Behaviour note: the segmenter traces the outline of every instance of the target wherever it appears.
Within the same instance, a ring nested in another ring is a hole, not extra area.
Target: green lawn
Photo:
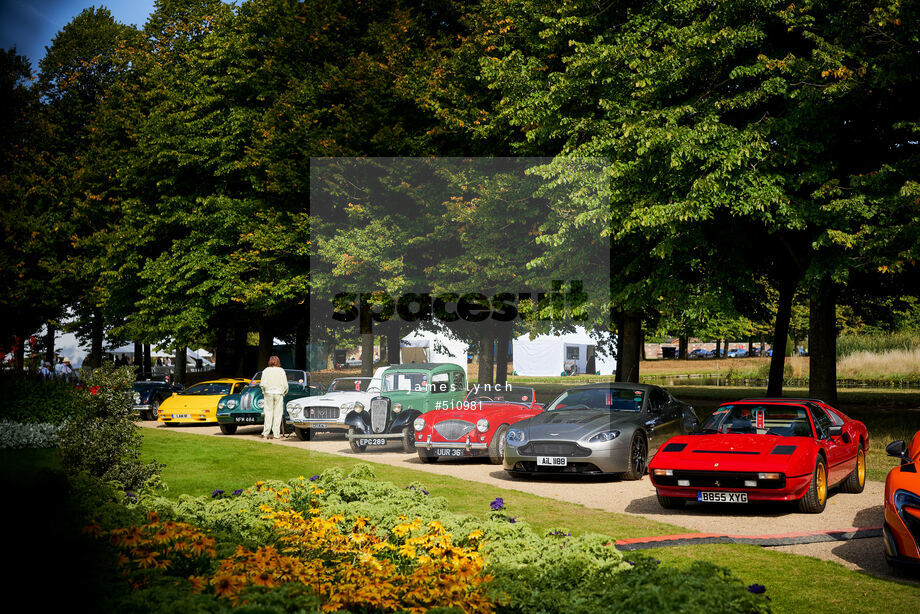
[[[349,470],[358,464],[368,462],[367,458],[351,458],[284,446],[266,445],[262,442],[223,438],[208,438],[198,435],[162,430],[144,429],[143,458],[167,464],[161,476],[170,489],[165,495],[176,498],[181,494],[208,495],[218,488],[228,492],[250,486],[257,480],[276,479],[285,481],[302,476],[308,477],[334,465]],[[415,481],[423,483],[432,495],[445,497],[455,512],[484,516],[488,515],[490,502],[497,497],[503,497],[510,515],[519,517],[542,529],[565,526],[576,532],[599,532],[623,538],[684,533],[686,529],[629,515],[613,514],[577,505],[548,499],[517,491],[411,469],[373,463],[376,476],[402,486]]]
[[[745,545],[695,545],[644,551],[670,564],[685,566],[695,559],[703,559],[729,568],[748,584],[766,585],[777,612],[876,612],[884,604],[898,604],[898,611],[920,611],[920,589],[915,585],[883,579],[852,571],[839,564]],[[144,457],[166,463],[163,478],[170,487],[169,496],[177,497],[181,494],[206,495],[218,488],[227,490],[245,487],[260,479],[287,479],[311,475],[331,466],[339,466],[347,470],[368,459],[355,459],[283,446],[266,445],[260,442],[206,437],[173,431],[144,430]],[[576,533],[591,532],[624,538],[688,532],[684,529],[628,515],[615,514],[459,479],[373,463],[375,472],[380,478],[402,485],[416,480],[426,485],[433,495],[446,497],[455,512],[486,516],[490,500],[502,496],[511,513],[539,528],[566,527]]]
[[[890,609],[899,612],[920,611],[920,586],[889,580],[849,570],[834,562],[782,552],[773,551],[750,545],[726,545],[702,544],[649,550],[645,552],[669,564],[685,567],[695,560],[704,560],[729,568],[747,584],[760,584],[766,587],[776,612],[798,613],[802,612],[838,614],[843,611],[849,614],[863,613],[872,614]]]

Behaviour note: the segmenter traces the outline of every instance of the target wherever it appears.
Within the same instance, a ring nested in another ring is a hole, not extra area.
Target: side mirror
[[[830,436],[835,437],[840,437],[843,433],[843,427],[839,425],[829,427],[828,431]]]
[[[906,452],[906,443],[902,440],[898,440],[888,444],[886,447],[886,452],[888,456],[904,459]]]

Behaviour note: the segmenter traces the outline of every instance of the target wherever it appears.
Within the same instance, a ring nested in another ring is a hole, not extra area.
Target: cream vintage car
[[[348,427],[345,423],[345,416],[359,406],[363,409],[367,408],[371,399],[379,395],[381,391],[381,375],[389,367],[379,367],[371,378],[363,377],[345,377],[335,379],[323,395],[296,399],[289,402],[286,407],[290,422],[300,440],[309,440],[314,431],[347,431]]]

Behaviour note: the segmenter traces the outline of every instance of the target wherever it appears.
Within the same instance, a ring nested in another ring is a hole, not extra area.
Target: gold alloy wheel
[[[827,487],[826,470],[823,464],[819,464],[816,474],[816,494],[819,505],[823,505],[825,501],[827,493]]]
[[[860,487],[864,485],[865,481],[866,470],[866,466],[865,453],[863,449],[859,449],[857,457],[857,473]]]

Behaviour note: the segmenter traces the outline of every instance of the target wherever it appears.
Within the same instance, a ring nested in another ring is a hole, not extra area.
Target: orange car
[[[890,564],[920,566],[920,472],[920,430],[914,436],[909,446],[903,441],[894,441],[886,447],[888,455],[900,458],[902,464],[890,471],[886,479],[885,494],[885,520],[883,528],[886,558]]]

